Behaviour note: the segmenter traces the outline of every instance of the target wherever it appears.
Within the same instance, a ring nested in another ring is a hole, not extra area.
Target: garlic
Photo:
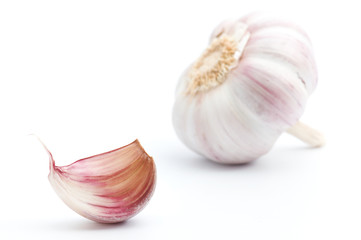
[[[73,210],[84,217],[97,222],[104,223],[114,223],[121,222],[130,218],[135,215],[143,209],[150,199],[155,189],[156,173],[155,165],[153,160],[143,149],[138,140],[136,140],[130,144],[114,150],[90,157],[79,160],[67,166],[56,166],[51,153],[43,143],[43,145],[49,155],[50,161],[50,167],[49,180],[55,191],[62,200]]]
[[[222,23],[212,33],[209,46],[204,52],[181,76],[176,91],[176,98],[173,110],[173,124],[176,132],[183,143],[191,149],[211,160],[222,163],[232,164],[249,162],[263,155],[269,151],[279,136],[285,131],[315,147],[323,145],[324,141],[321,134],[298,121],[304,111],[307,99],[317,85],[317,71],[310,41],[305,32],[297,26],[286,21],[278,20],[263,14],[250,14],[238,20],[229,20]]]

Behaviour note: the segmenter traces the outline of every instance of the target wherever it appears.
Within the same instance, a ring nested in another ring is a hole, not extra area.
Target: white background
[[[253,239],[360,239],[361,215],[360,94],[361,15],[355,1],[263,1],[259,0],[215,1],[75,1],[14,1],[0,1],[0,239]],[[258,10],[267,10],[288,18],[302,26],[308,33],[313,43],[319,71],[319,86],[310,99],[302,120],[326,133],[327,145],[321,149],[309,149],[301,142],[286,135],[281,136],[271,152],[249,165],[237,166],[222,166],[206,160],[187,149],[177,138],[171,125],[171,114],[175,88],[179,75],[205,48],[212,29],[223,19],[240,16]],[[154,157],[159,172],[156,191],[148,206],[134,218],[122,224],[106,225],[94,223],[74,213],[58,198],[48,182],[48,156],[29,133],[38,134],[53,153],[57,165],[66,165],[78,159],[120,147],[138,138],[148,153]]]

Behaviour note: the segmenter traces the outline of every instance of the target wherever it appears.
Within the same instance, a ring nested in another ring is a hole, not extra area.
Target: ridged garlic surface
[[[156,175],[156,171],[154,161],[143,149],[138,140],[130,144],[112,151],[79,160],[67,166],[56,166],[51,153],[43,144],[50,157],[50,167],[49,180],[53,188],[59,197],[73,210],[84,217],[97,222],[104,223],[115,223],[124,221],[132,217],[141,211],[149,201],[155,189]]]
[[[249,162],[263,155],[269,151],[281,133],[288,130],[295,135],[314,146],[319,146],[323,144],[322,136],[312,129],[304,127],[298,121],[304,111],[307,99],[317,85],[317,72],[312,48],[309,38],[301,28],[284,20],[279,20],[264,14],[251,14],[237,20],[229,20],[220,24],[211,35],[209,46],[204,52],[181,76],[176,91],[176,97],[173,112],[173,124],[176,132],[183,143],[191,149],[211,160],[222,163],[236,164]]]

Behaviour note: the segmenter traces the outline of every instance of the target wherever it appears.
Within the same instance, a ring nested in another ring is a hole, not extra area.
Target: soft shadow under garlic
[[[163,151],[164,155],[159,157],[166,159],[174,159],[171,161],[166,161],[163,163],[168,169],[171,168],[178,172],[184,172],[188,174],[217,174],[214,176],[218,176],[221,173],[225,172],[232,173],[232,172],[255,174],[270,172],[276,172],[282,169],[293,169],[295,165],[302,164],[302,162],[309,158],[313,158],[318,155],[321,149],[308,146],[301,143],[292,145],[276,144],[272,150],[268,153],[253,161],[242,164],[221,164],[206,158],[190,151],[183,146],[173,145],[171,146],[167,145],[167,152]]]
[[[92,221],[82,220],[70,220],[56,221],[48,222],[46,225],[47,229],[51,229],[54,231],[82,231],[80,232],[87,231],[111,231],[114,229],[120,230],[124,229],[133,229],[137,228],[142,224],[141,221],[135,221],[131,219],[132,220],[129,220],[117,223],[109,224],[100,223]]]

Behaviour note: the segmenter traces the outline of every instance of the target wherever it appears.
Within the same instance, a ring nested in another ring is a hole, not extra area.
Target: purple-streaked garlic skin
[[[156,170],[154,161],[143,149],[138,140],[130,144],[114,150],[87,158],[79,160],[67,166],[56,166],[51,153],[48,151],[50,158],[50,167],[49,180],[55,191],[62,200],[73,210],[84,217],[99,223],[116,223],[124,221],[132,217],[141,211],[146,205],[152,196],[155,189],[156,181]]]
[[[267,153],[281,134],[295,124],[303,114],[308,97],[313,91],[317,83],[317,72],[311,44],[309,39],[304,31],[296,25],[261,14],[251,14],[238,20],[229,20],[220,24],[211,35],[210,42],[223,35],[234,36],[241,27],[246,29],[247,35],[243,33],[243,38],[247,37],[245,46],[241,51],[241,56],[234,66],[229,70],[223,82],[204,91],[200,90],[189,94],[187,90],[192,79],[192,65],[184,72],[179,81],[176,91],[176,98],[173,110],[173,124],[176,132],[183,143],[191,149],[209,159],[220,163],[233,164],[247,163]]]

